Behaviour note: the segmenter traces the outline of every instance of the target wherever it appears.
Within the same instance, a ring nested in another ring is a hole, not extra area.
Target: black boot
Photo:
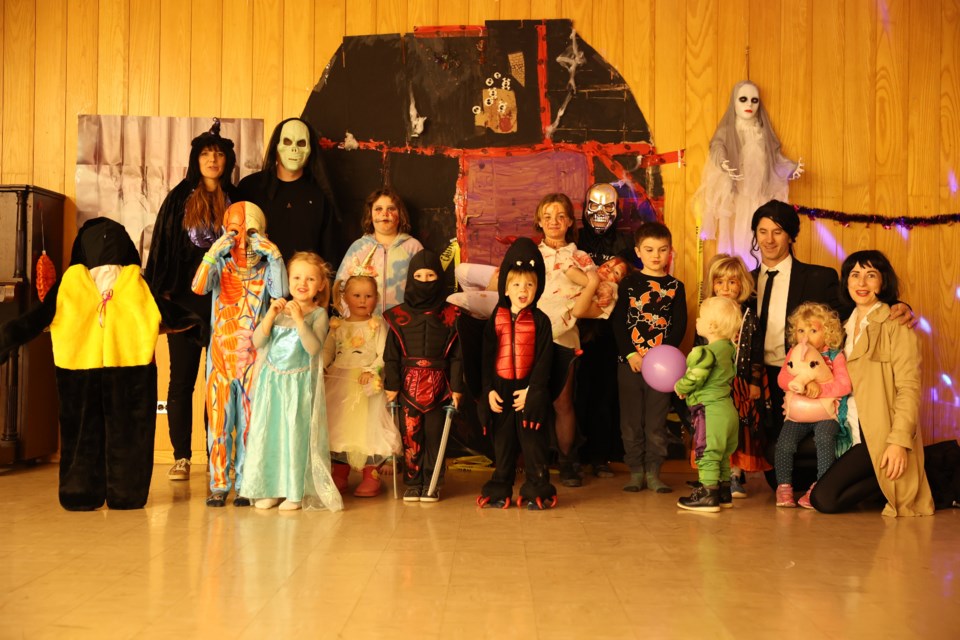
[[[707,487],[700,485],[695,487],[689,498],[680,498],[677,503],[678,507],[686,510],[715,513],[720,512],[719,497],[719,491],[717,487]]]
[[[582,478],[571,461],[561,458],[559,465],[559,473],[560,483],[566,487],[582,487]]]
[[[719,506],[722,508],[731,508],[734,506],[730,482],[721,481],[719,484],[718,494]]]

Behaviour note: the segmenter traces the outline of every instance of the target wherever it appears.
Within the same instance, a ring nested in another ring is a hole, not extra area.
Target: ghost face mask
[[[617,209],[618,195],[614,187],[607,183],[596,183],[587,191],[586,214],[587,220],[595,232],[602,234],[612,226],[617,216]]]
[[[747,83],[740,87],[735,98],[735,104],[736,114],[739,119],[750,120],[756,118],[760,104],[759,93],[758,88],[754,85]]]
[[[250,202],[239,202],[229,207],[224,214],[224,224],[225,232],[235,232],[234,246],[231,251],[231,255],[235,263],[241,267],[254,266],[260,259],[260,255],[253,250],[252,240],[255,235],[264,235],[266,226],[263,213],[256,205]]]
[[[311,153],[311,149],[309,137],[309,131],[305,123],[299,120],[291,120],[283,125],[277,147],[278,157],[281,164],[286,170],[295,173],[301,171]]]

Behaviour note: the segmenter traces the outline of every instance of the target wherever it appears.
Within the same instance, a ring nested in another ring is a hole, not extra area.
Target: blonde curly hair
[[[795,337],[796,330],[799,323],[809,324],[814,321],[818,321],[822,324],[825,345],[832,349],[839,349],[844,341],[844,332],[837,313],[827,305],[821,303],[807,302],[799,305],[790,316],[787,323],[787,340],[790,346],[794,346],[796,342]]]

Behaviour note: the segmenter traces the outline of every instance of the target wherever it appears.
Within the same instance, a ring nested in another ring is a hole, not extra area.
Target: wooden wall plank
[[[531,0],[509,0],[511,1],[501,3],[499,18],[503,20],[526,20],[534,17],[531,6]]]
[[[438,25],[465,25],[469,24],[469,0],[442,0],[438,6]]]
[[[159,114],[160,59],[160,0],[137,0],[130,5],[130,30],[129,85],[127,89],[129,114],[151,116]]]
[[[369,2],[350,2],[347,4],[346,21],[346,35],[364,35],[376,33],[377,15],[377,6],[376,2]]]
[[[26,184],[32,183],[34,142],[33,137],[35,109],[34,91],[36,50],[35,7],[33,0],[9,0],[4,3],[4,32],[3,45],[4,49],[3,98],[4,107],[2,125],[3,132],[2,169],[0,176],[3,183]]]
[[[500,20],[500,4],[499,0],[470,0],[468,8],[468,24],[482,25],[488,20]]]
[[[315,0],[315,30],[314,57],[314,83],[319,81],[327,65],[342,42],[345,31],[346,0]]]
[[[8,59],[5,54],[4,47],[4,29],[5,19],[4,21],[5,6],[0,8],[0,149],[3,148],[3,106],[4,102],[3,97],[4,68]],[[0,177],[2,177],[2,153],[0,153]]]
[[[811,0],[792,0],[782,13],[780,29],[783,54],[780,61],[781,71],[779,116],[776,121],[776,131],[787,133],[780,136],[783,155],[795,161],[811,157],[812,133],[810,122],[812,115],[811,85],[812,52],[810,44],[813,29]],[[809,202],[811,193],[810,180],[802,177],[789,183],[789,202]],[[811,225],[802,225],[803,234],[800,238],[800,249],[807,248],[802,253],[803,259],[808,260],[814,247],[821,244],[819,238],[811,237]]]
[[[554,19],[564,17],[562,10],[562,0],[530,0],[530,13],[532,19]],[[634,4],[643,3],[645,0],[632,0],[629,4]]]
[[[907,116],[907,148],[905,153],[907,166],[907,207],[909,215],[929,216],[938,211],[938,192],[939,156],[929,152],[940,145],[939,97],[940,93],[940,49],[941,15],[940,0],[929,0],[923,3],[909,3],[909,38],[906,56],[908,87]]]
[[[397,33],[404,33],[406,29],[408,8],[407,7],[407,0],[376,0],[376,33],[380,34]]]
[[[943,0],[940,45],[940,101],[940,169],[938,173],[938,182],[940,186],[940,212],[960,211],[960,189],[957,185],[960,180],[960,61],[960,0]]]
[[[622,74],[624,63],[624,25],[623,20],[624,0],[595,0],[593,3],[591,20],[592,24],[591,36],[589,42],[593,48],[599,52],[609,64]]]
[[[183,117],[190,115],[190,100],[191,86],[184,70],[191,68],[192,50],[191,26],[193,21],[191,6],[191,0],[164,0],[161,5],[160,18],[160,77],[159,114],[164,116]]]
[[[253,50],[251,46],[253,31],[253,8],[254,0],[231,0],[229,5],[225,6],[223,14],[223,29],[225,46],[228,51],[226,62],[221,67],[221,103],[219,113],[226,118],[251,118],[253,87],[251,81],[253,65]],[[310,75],[313,76],[312,59],[310,65]],[[270,128],[269,124],[265,122],[265,128]]]
[[[562,0],[562,18],[568,18],[573,21],[573,25],[577,32],[589,42],[593,41],[594,37],[592,3],[591,0]]]
[[[624,38],[624,62],[621,72],[629,86],[646,120],[651,133],[655,130],[654,113],[655,64],[656,58],[655,17],[656,0],[633,0],[624,4],[623,22],[626,30],[629,25],[629,32],[625,31]]]
[[[408,32],[412,32],[415,27],[435,26],[439,25],[439,0],[408,0],[407,11],[407,23],[406,28]]]
[[[65,134],[64,114],[66,102],[66,69],[67,9],[65,0],[36,0],[36,36],[37,44],[35,73],[36,81],[35,93],[34,144],[43,144],[43,148],[60,150],[64,148]],[[62,153],[34,153],[32,171],[34,184],[58,192],[63,192],[65,157]]]
[[[252,49],[253,65],[252,86],[256,88],[252,96],[251,117],[264,119],[264,145],[268,142],[274,126],[283,119],[283,75],[282,56],[277,50],[282,50],[283,28],[283,7],[282,0],[258,0],[254,5]]]
[[[217,117],[221,116],[222,86],[222,67],[224,59],[223,8],[223,0],[192,0],[191,48],[190,69],[190,115],[196,117]]]
[[[98,99],[97,110],[99,114],[119,115],[128,113],[128,104],[127,87],[129,79],[128,61],[130,53],[129,0],[101,0],[99,4],[98,49],[97,65],[98,69]]]
[[[719,123],[729,104],[733,87],[739,82],[748,78],[747,48],[749,44],[749,35],[750,13],[745,11],[742,3],[736,2],[720,1],[717,13],[717,33],[722,35],[716,52],[717,100],[717,110],[715,116],[715,122]]]
[[[283,89],[282,118],[298,116],[302,113],[316,80],[314,73],[313,48],[306,44],[314,41],[314,6],[312,0],[285,0],[283,10],[283,31],[282,48],[283,70]],[[265,129],[272,130],[274,123],[265,123]]]

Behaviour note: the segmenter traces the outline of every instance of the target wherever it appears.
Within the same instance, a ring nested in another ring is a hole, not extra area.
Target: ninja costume
[[[384,390],[398,392],[399,412],[405,459],[404,481],[408,486],[425,488],[430,482],[436,462],[445,419],[442,405],[449,401],[452,393],[462,393],[464,388],[460,349],[456,327],[458,308],[445,302],[446,292],[442,281],[419,282],[413,276],[420,269],[431,269],[440,277],[442,269],[439,257],[431,251],[425,250],[414,255],[410,261],[403,303],[386,311],[384,317],[390,330],[384,352]]]
[[[140,273],[140,256],[123,226],[103,216],[84,223],[73,245],[71,265],[39,306],[0,329],[0,354],[6,354],[40,334],[46,326],[50,328],[60,405],[59,415],[61,447],[59,494],[60,505],[70,511],[90,511],[107,504],[112,509],[140,509],[146,504],[152,474],[157,395],[157,370],[153,356],[162,320],[169,330],[184,330],[200,323],[200,319],[172,302],[155,298]]]
[[[541,508],[552,499],[555,505],[556,490],[549,479],[549,456],[550,440],[548,422],[552,408],[549,386],[553,353],[551,320],[536,305],[545,288],[545,269],[542,255],[537,246],[528,238],[518,238],[507,251],[500,268],[498,285],[499,303],[486,324],[483,337],[481,415],[492,430],[496,467],[491,479],[483,487],[477,504],[509,508],[515,479],[518,453],[523,453],[526,480],[520,488],[520,505],[524,501]],[[536,275],[537,287],[533,300],[516,314],[511,313],[511,300],[505,295],[509,273],[532,273]],[[523,410],[518,412],[513,408],[514,392],[528,388]],[[502,401],[502,413],[491,412],[488,398],[491,391],[496,391]]]

